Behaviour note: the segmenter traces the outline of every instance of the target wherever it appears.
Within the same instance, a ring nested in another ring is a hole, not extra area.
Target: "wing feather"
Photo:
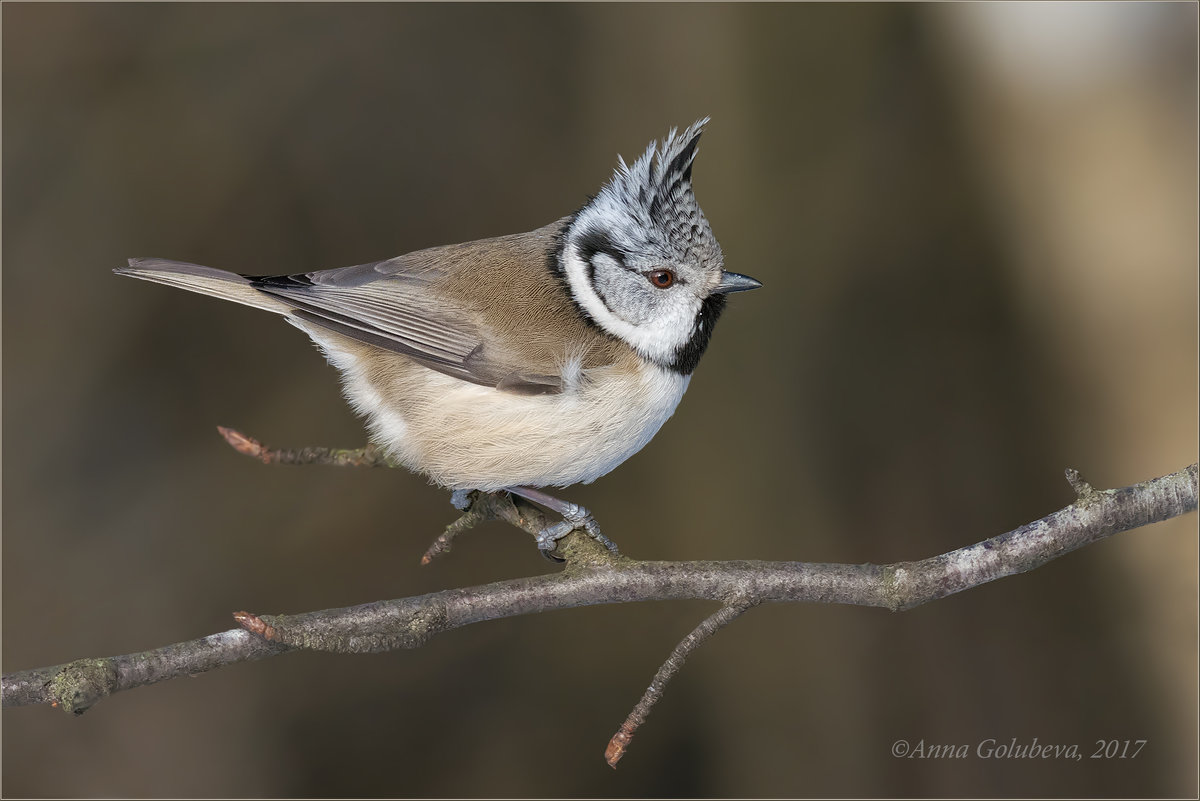
[[[492,273],[501,265],[522,265],[513,276],[522,283],[515,292],[522,314],[540,315],[545,298],[539,294],[547,278],[542,272],[546,251],[566,223],[565,219],[528,234],[429,249],[381,261],[307,273],[256,277],[239,275],[198,265],[155,259],[130,259],[130,266],[117,272],[227,299],[293,317],[305,323],[327,329],[363,343],[405,355],[430,368],[467,381],[520,394],[560,393],[564,385],[560,367],[545,351],[525,355],[529,343],[498,332],[479,321],[490,302],[480,296],[481,285],[470,277]]]
[[[289,282],[276,282],[269,277],[253,280],[252,286],[305,312],[301,319],[336,330],[344,335],[418,359],[434,362],[443,367],[456,367],[455,374],[482,383],[485,376],[474,376],[466,365],[466,359],[482,345],[482,338],[477,328],[466,314],[457,314],[444,303],[440,303],[428,293],[395,291],[395,287],[379,287],[384,279],[350,289],[323,285],[299,285]]]

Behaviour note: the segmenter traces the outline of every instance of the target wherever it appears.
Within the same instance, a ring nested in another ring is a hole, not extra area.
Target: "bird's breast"
[[[610,365],[585,369],[576,364],[563,364],[564,392],[544,395],[519,395],[463,381],[423,367],[398,354],[331,352],[325,347],[331,362],[342,371],[345,394],[357,411],[366,417],[372,440],[409,468],[426,474],[438,484],[455,489],[495,490],[511,486],[563,486],[589,482],[612,470],[646,445],[675,410],[691,378],[646,362],[632,354]],[[387,369],[380,369],[380,359],[387,359]]]

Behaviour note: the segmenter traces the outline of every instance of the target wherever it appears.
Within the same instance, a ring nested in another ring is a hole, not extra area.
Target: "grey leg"
[[[562,515],[563,521],[542,530],[537,537],[537,543],[540,550],[547,553],[555,550],[558,541],[573,531],[581,529],[611,552],[618,553],[617,546],[603,534],[589,511],[580,505],[564,501],[534,488],[517,486],[507,488],[508,492],[527,499]]]

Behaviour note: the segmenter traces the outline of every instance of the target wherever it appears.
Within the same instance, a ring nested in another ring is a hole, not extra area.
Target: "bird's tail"
[[[230,272],[194,264],[157,258],[129,258],[128,266],[115,269],[115,273],[155,282],[223,299],[280,314],[289,314],[294,308],[252,287],[249,278]]]

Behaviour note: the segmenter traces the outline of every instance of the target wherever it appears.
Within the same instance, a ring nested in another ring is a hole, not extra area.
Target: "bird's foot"
[[[544,552],[551,552],[557,549],[557,542],[575,530],[582,530],[611,552],[618,553],[618,547],[603,534],[589,511],[585,507],[569,502],[566,509],[560,512],[563,516],[564,520],[544,529],[535,537],[539,548]]]
[[[509,487],[509,492],[534,502],[562,515],[563,520],[540,531],[535,537],[539,550],[549,558],[557,558],[550,555],[556,550],[558,542],[574,531],[581,530],[613,554],[619,554],[617,546],[603,534],[589,510],[577,504],[560,500],[536,489],[527,487]]]
[[[471,506],[474,500],[473,496],[474,490],[457,489],[452,491],[450,502],[459,512],[466,512]]]

